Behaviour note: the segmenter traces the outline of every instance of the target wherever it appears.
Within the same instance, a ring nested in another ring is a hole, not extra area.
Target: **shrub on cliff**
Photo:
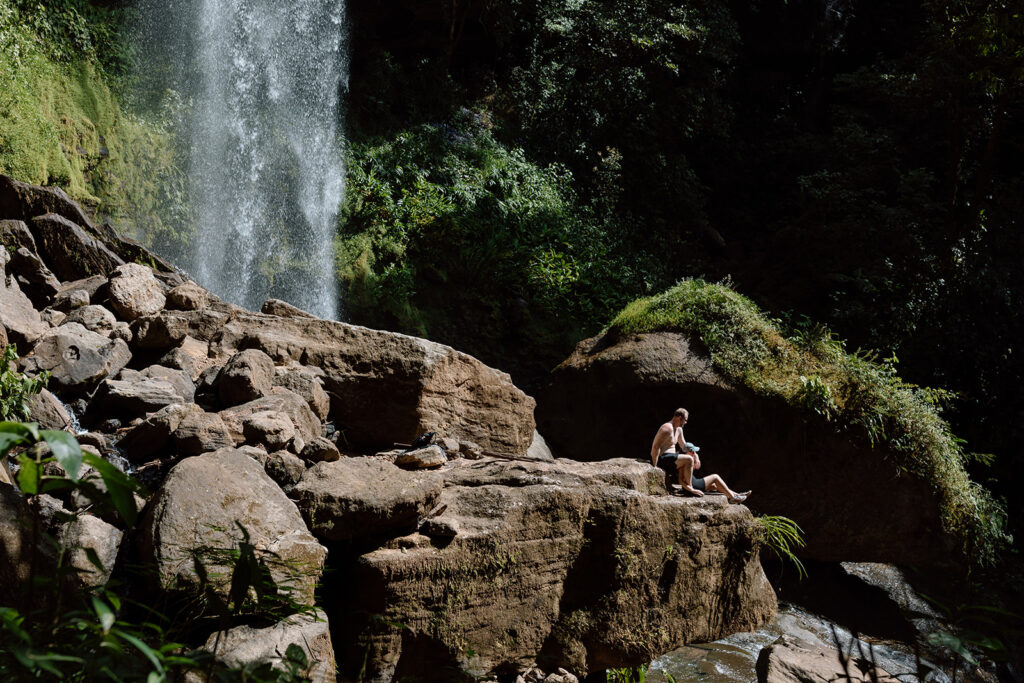
[[[686,279],[664,293],[629,303],[610,324],[611,333],[626,334],[659,331],[679,331],[690,335],[705,345],[718,371],[762,395],[779,397],[861,440],[888,451],[898,458],[899,467],[928,481],[938,497],[946,527],[958,539],[966,556],[979,565],[991,565],[1010,540],[1005,531],[1005,511],[986,489],[969,479],[964,467],[967,457],[961,443],[938,413],[937,403],[944,393],[906,383],[896,373],[893,360],[878,362],[869,352],[851,352],[824,327],[805,323],[787,331],[781,321],[768,318],[754,303],[725,285]]]

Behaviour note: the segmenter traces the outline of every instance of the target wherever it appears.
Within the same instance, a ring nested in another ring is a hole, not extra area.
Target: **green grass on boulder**
[[[674,330],[685,333],[705,344],[718,371],[761,395],[781,398],[791,405],[830,422],[853,438],[892,453],[900,469],[928,480],[938,499],[946,529],[959,541],[966,557],[979,566],[991,565],[1010,541],[1005,531],[1005,511],[986,489],[969,479],[965,469],[967,455],[935,404],[949,393],[916,386],[899,379],[892,361],[878,362],[872,353],[851,352],[825,328],[805,321],[789,331],[779,320],[770,319],[751,301],[726,285],[694,280],[684,280],[666,292],[630,303],[613,319],[608,330],[612,335]]]

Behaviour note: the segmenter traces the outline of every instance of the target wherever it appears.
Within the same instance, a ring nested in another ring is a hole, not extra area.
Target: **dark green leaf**
[[[51,430],[44,430],[38,433],[48,444],[53,455],[66,471],[69,479],[77,482],[82,460],[82,451],[75,437],[68,432]]]
[[[24,494],[31,495],[35,495],[39,493],[39,486],[41,478],[40,468],[36,461],[25,453],[21,453],[18,457],[20,469],[17,475],[18,484]]]
[[[82,455],[83,462],[91,466],[99,472],[105,484],[112,503],[125,522],[130,526],[135,523],[138,513],[133,494],[138,488],[138,484],[110,463],[96,455],[85,451]]]

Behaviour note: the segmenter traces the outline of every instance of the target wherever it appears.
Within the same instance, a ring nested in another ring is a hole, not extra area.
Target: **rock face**
[[[301,604],[313,605],[313,590],[326,557],[326,551],[309,533],[296,507],[253,459],[234,449],[228,448],[200,456],[185,459],[172,469],[155,499],[150,505],[143,526],[142,552],[145,558],[156,565],[161,585],[166,588],[194,588],[201,582],[193,563],[196,558],[203,563],[215,590],[226,596],[232,569],[224,553],[236,547],[242,536],[238,524],[245,528],[255,548],[265,554],[271,574],[280,590],[289,590],[293,599]]]
[[[335,322],[301,317],[283,318],[237,310],[217,321],[205,311],[194,313],[190,319],[190,336],[211,340],[211,353],[230,355],[241,348],[261,349],[277,363],[297,362],[322,369],[324,386],[331,398],[331,414],[345,434],[350,445],[374,449],[390,448],[395,441],[408,443],[425,431],[434,431],[463,440],[471,440],[490,450],[523,455],[532,442],[534,400],[515,387],[507,374],[488,367],[472,357],[442,345],[409,336]]]
[[[702,446],[703,471],[721,474],[731,487],[756,491],[749,504],[758,512],[788,516],[804,528],[807,544],[800,556],[828,561],[858,560],[913,564],[939,563],[946,557],[938,505],[927,483],[898,469],[885,452],[852,443],[823,420],[810,420],[787,405],[732,385],[715,371],[709,357],[683,334],[663,332],[630,336],[620,340],[598,337],[579,343],[572,356],[555,369],[540,397],[538,412],[539,429],[559,456],[583,460],[647,456],[655,432],[680,405],[691,411],[686,437]]]
[[[106,584],[114,567],[123,534],[120,530],[97,517],[90,515],[81,515],[64,527],[59,538],[69,550],[67,561],[76,572],[79,581],[85,586],[95,588]],[[89,556],[91,550],[100,566],[96,566]]]
[[[54,273],[62,280],[74,280],[95,275],[105,275],[125,262],[102,242],[91,235],[76,223],[56,214],[48,214],[31,219],[31,228],[36,237],[42,255]]]
[[[745,506],[729,505],[721,496],[687,499],[665,495],[660,472],[642,463],[620,459],[597,464],[485,461],[444,471],[445,485],[434,513],[417,532],[364,555],[353,568],[352,582],[362,588],[339,597],[342,613],[383,615],[378,619],[353,619],[342,629],[347,647],[342,673],[352,675],[366,662],[365,680],[390,681],[456,666],[475,675],[536,664],[549,671],[561,666],[578,674],[609,667],[646,662],[687,642],[711,641],[733,631],[752,630],[774,617],[776,598],[760,567],[752,539],[753,518]]]
[[[411,529],[433,506],[441,492],[441,478],[434,474],[406,472],[385,461],[367,458],[345,458],[332,462],[322,462],[309,469],[291,492],[314,534],[320,538],[332,541],[369,537]]]

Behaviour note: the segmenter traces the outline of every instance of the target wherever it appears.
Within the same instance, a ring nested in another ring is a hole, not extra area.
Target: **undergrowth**
[[[59,186],[102,217],[110,217],[118,227],[150,245],[159,238],[167,242],[170,222],[161,219],[178,201],[173,193],[180,187],[182,171],[176,161],[167,127],[128,113],[117,96],[129,58],[117,33],[119,17],[82,2],[71,0],[43,4],[0,0],[0,173],[31,184]]]
[[[689,278],[657,296],[639,299],[626,306],[611,322],[608,332],[617,335],[665,330],[685,332],[705,344],[718,371],[761,395],[780,398],[893,455],[899,468],[927,480],[938,498],[943,522],[971,561],[982,566],[992,565],[1010,540],[1005,530],[1006,516],[1003,507],[987,490],[969,479],[965,469],[967,454],[937,410],[942,393],[904,382],[896,373],[895,359],[879,361],[875,355],[861,351],[851,353],[825,327],[804,322],[788,330],[780,321],[767,318],[754,303],[726,284],[713,284]]]

